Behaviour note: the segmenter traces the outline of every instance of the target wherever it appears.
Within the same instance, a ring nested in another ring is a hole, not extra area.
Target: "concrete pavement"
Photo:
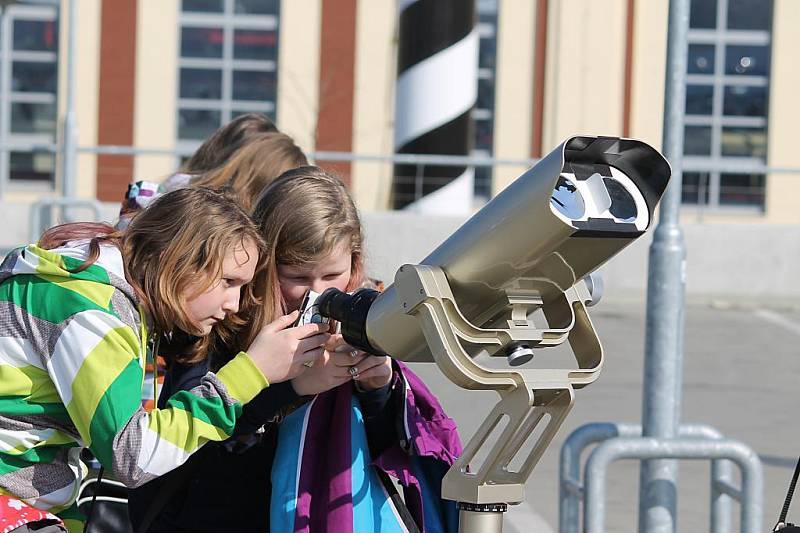
[[[763,531],[770,530],[779,513],[800,447],[800,397],[797,393],[800,374],[800,312],[792,309],[750,305],[741,307],[729,304],[724,307],[690,304],[686,310],[686,321],[681,422],[708,423],[729,438],[739,440],[754,449],[762,459],[765,483]],[[572,430],[585,423],[606,421],[641,423],[645,303],[641,300],[623,302],[611,300],[589,310],[605,350],[604,370],[596,383],[576,392],[575,406],[526,485],[527,508],[514,508],[509,512],[506,528],[512,531],[547,531],[547,526],[530,527],[539,519],[557,531],[558,513],[558,456],[562,444]],[[415,364],[414,368],[438,394],[445,408],[458,421],[464,441],[471,436],[496,400],[496,394],[487,392],[465,392],[448,382],[433,365]],[[709,519],[709,462],[683,461],[680,465],[678,493],[678,531],[707,531]],[[637,461],[622,461],[613,465],[609,475],[606,532],[635,532],[637,522],[639,466]],[[536,357],[543,364],[562,364],[567,353],[549,354]],[[738,529],[738,506],[734,505],[733,523]],[[800,510],[794,510],[788,517],[800,522]]]

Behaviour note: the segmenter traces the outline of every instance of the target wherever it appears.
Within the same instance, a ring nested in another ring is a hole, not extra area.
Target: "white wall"
[[[687,300],[735,303],[772,303],[782,306],[800,306],[800,225],[760,225],[684,223],[683,227],[687,249]],[[387,283],[393,280],[395,271],[401,264],[420,261],[459,226],[463,219],[428,217],[397,212],[364,213],[368,269],[371,274]],[[643,299],[646,292],[649,246],[653,231],[624,250],[600,270],[605,283],[605,299]]]

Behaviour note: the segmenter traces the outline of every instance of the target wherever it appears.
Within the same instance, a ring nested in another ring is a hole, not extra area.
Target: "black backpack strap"
[[[86,521],[84,525],[84,531],[88,532],[91,521],[95,514],[95,506],[97,497],[104,472],[104,467],[101,465],[97,475],[97,484],[93,493],[90,511],[87,517]]]
[[[799,458],[792,478],[782,510],[779,517],[778,522],[775,527],[776,529],[784,525],[786,518],[797,482],[800,475],[800,458]]]
[[[172,476],[169,477],[157,493],[151,504],[148,508],[136,532],[137,533],[146,533],[153,522],[176,491],[188,481],[197,468],[197,462],[188,462],[175,470]]]
[[[408,533],[420,533],[420,529],[414,520],[411,514],[390,478],[384,471],[377,467],[373,467],[384,489],[389,497],[390,503],[395,509],[400,520]]]

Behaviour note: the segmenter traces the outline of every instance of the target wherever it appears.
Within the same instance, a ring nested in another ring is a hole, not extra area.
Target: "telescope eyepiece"
[[[318,298],[316,302],[321,315],[338,321],[341,325],[341,331],[344,338],[351,346],[375,355],[388,355],[370,345],[366,329],[367,317],[372,304],[381,293],[376,290],[363,288],[356,291],[352,294],[345,293],[335,288],[328,288]]]

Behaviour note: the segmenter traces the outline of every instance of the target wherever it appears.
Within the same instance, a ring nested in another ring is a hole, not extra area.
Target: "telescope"
[[[344,338],[355,348],[409,362],[434,361],[449,379],[464,389],[497,391],[501,398],[442,481],[442,497],[459,502],[460,532],[501,531],[506,506],[524,501],[524,484],[570,410],[574,400],[574,391],[596,381],[602,367],[603,349],[585,307],[592,299],[586,278],[645,232],[654,221],[654,212],[672,174],[668,163],[658,151],[641,141],[616,137],[572,136],[510,184],[418,264],[400,266],[393,284],[383,292],[364,289],[348,294],[329,288],[317,300],[321,314],[339,321]],[[574,356],[560,368],[530,368],[537,350],[563,345],[568,346]],[[500,358],[500,368],[489,368],[479,362],[484,356]],[[488,451],[481,465],[470,468],[470,464],[485,446]],[[488,440],[503,419],[508,421],[495,441]]]

